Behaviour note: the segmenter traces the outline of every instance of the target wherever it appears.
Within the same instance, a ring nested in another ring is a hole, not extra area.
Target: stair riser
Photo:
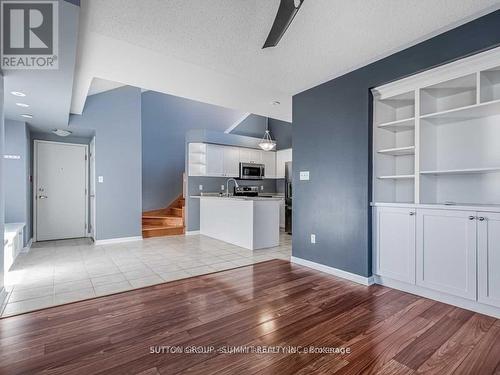
[[[145,225],[167,226],[182,226],[183,222],[182,218],[175,218],[171,217],[173,218],[143,218],[142,220],[142,224]]]
[[[171,208],[170,210],[171,214],[179,217],[182,217],[182,208]]]
[[[178,228],[161,229],[157,230],[142,230],[143,238],[159,237],[162,236],[176,235],[180,235],[184,234],[184,229],[185,228],[182,227]]]

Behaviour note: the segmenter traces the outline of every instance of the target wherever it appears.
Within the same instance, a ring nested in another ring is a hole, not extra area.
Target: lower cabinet
[[[374,267],[374,273],[381,276],[385,276],[397,280],[414,284],[415,282],[415,210],[407,208],[386,208],[382,207],[375,210],[374,242],[375,246]]]
[[[416,253],[417,285],[476,301],[476,263],[477,243],[476,239],[477,231],[475,212],[452,210],[418,209],[417,214]]]
[[[463,210],[456,208],[441,208],[431,209],[427,208],[378,206],[373,209],[373,273],[379,277],[394,280],[415,286],[416,293],[423,288],[430,291],[436,291],[446,295],[459,297],[493,307],[500,308],[500,213]]]
[[[500,307],[500,213],[477,212],[478,232],[478,300],[483,303],[495,306]]]

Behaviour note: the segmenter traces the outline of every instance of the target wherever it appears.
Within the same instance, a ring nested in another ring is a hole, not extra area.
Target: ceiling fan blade
[[[273,24],[270,32],[263,47],[263,49],[270,47],[274,47],[278,44],[299,10],[305,0],[281,0],[276,17]]]

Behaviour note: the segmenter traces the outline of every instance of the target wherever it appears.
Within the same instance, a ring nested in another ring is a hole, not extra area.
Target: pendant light
[[[269,130],[269,118],[267,118],[266,129],[265,133],[259,145],[260,148],[265,151],[269,151],[273,150],[276,146],[276,142],[272,140]]]

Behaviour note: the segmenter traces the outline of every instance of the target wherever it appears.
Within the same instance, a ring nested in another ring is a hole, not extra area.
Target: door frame
[[[38,175],[37,177],[38,167],[38,159],[37,155],[38,149],[38,144],[44,143],[53,144],[60,144],[72,146],[84,147],[85,149],[86,162],[85,171],[85,195],[86,199],[85,210],[85,237],[88,237],[88,224],[89,216],[88,212],[89,204],[89,159],[88,155],[89,147],[87,144],[70,143],[62,142],[39,140],[34,139],[33,156],[33,192],[32,196],[33,202],[33,242],[37,242],[37,198],[36,200],[37,193]]]
[[[89,165],[88,166],[90,177],[89,175],[90,180],[88,182],[89,190],[87,196],[89,202],[88,207],[89,205],[91,211],[89,221],[90,230],[88,230],[88,236],[94,240],[95,243],[97,235],[96,224],[96,198],[97,200],[96,193],[96,170],[95,166],[96,162],[96,146],[95,148],[96,137],[94,136],[91,141],[89,145],[88,160]],[[94,194],[93,200],[91,200],[91,195]]]

